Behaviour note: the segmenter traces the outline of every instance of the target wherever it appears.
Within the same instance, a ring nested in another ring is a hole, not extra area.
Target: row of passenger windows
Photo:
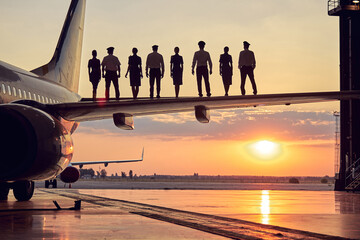
[[[9,85],[5,86],[3,83],[1,87],[2,89],[2,93],[5,94],[23,99],[25,99],[34,100],[43,103],[49,104],[57,103],[61,103],[58,101],[47,97],[41,96],[38,94],[24,91],[26,90],[16,89],[15,87],[7,86]]]

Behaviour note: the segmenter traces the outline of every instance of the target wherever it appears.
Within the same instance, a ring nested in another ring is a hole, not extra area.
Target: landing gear
[[[2,200],[6,200],[8,199],[8,195],[10,187],[8,183],[4,182],[0,182],[0,201]]]
[[[13,193],[15,197],[18,201],[26,201],[30,200],[33,195],[34,189],[34,182],[32,181],[19,181],[14,183],[13,184]]]
[[[57,188],[57,180],[55,179],[53,180],[46,180],[45,183],[45,188],[49,188],[51,184],[52,186],[52,188]]]
[[[34,191],[34,182],[32,181],[16,181],[18,182],[10,183],[4,182],[0,182],[0,201],[3,200],[7,200],[8,198],[9,189],[11,188],[13,189],[13,193],[15,197],[18,201],[27,201],[31,199],[33,195]]]

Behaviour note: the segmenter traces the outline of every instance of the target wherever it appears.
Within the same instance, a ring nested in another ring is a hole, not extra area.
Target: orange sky
[[[139,48],[139,55],[144,62],[153,44],[159,44],[159,52],[163,54],[166,66],[165,77],[162,81],[162,96],[173,96],[174,92],[169,72],[169,62],[175,46],[179,46],[185,62],[184,83],[180,92],[181,96],[196,96],[195,77],[191,75],[191,61],[199,40],[204,40],[214,63],[214,73],[210,78],[213,96],[224,95],[221,79],[218,73],[218,61],[225,45],[229,47],[235,65],[244,40],[249,41],[257,59],[255,74],[259,94],[293,92],[334,91],[339,89],[338,18],[327,16],[326,1],[306,0],[302,1],[290,0],[253,1],[239,0],[220,1],[216,0],[178,1],[154,0],[125,1],[121,0],[106,0],[102,1],[88,0],[86,13],[80,84],[80,95],[87,97],[91,95],[91,85],[88,81],[87,62],[93,49],[97,49],[101,59],[105,56],[107,47],[113,46],[122,64],[122,77],[119,82],[122,96],[131,96],[128,80],[124,78],[128,58],[133,47]],[[117,129],[108,121],[81,124],[74,136],[75,152],[74,161],[105,160],[114,160],[139,157],[145,145],[145,159],[143,163],[125,164],[107,167],[109,173],[132,170],[139,174],[192,174],[196,171],[200,174],[287,175],[334,175],[334,119],[331,112],[339,109],[336,103],[267,108],[244,111],[229,110],[212,114],[212,124],[205,125],[195,122],[193,113],[135,118],[135,131],[131,133]],[[14,0],[0,2],[0,44],[1,60],[28,70],[33,69],[47,62],[52,56],[70,1],[59,1],[51,2],[44,0]],[[254,159],[244,148],[246,144],[267,138],[283,145],[283,154],[276,159],[267,161]],[[235,68],[231,95],[239,94],[240,72]],[[148,79],[143,79],[139,97],[148,97]],[[99,94],[103,97],[104,87],[102,81],[99,85]],[[251,92],[249,82],[246,91]]]
[[[105,160],[134,159],[140,157],[142,146],[145,146],[145,160],[141,163],[110,165],[107,169],[109,173],[133,170],[136,174],[190,174],[194,173],[216,175],[276,175],[280,176],[299,175],[313,176],[318,175],[332,175],[334,164],[334,118],[330,112],[315,112],[300,113],[296,111],[282,111],[262,113],[252,110],[245,111],[226,112],[225,116],[233,117],[221,117],[221,114],[215,114],[215,120],[209,124],[201,124],[192,119],[176,114],[170,116],[162,114],[162,118],[154,119],[150,117],[135,119],[135,130],[131,132],[118,130],[112,125],[111,121],[103,121],[82,124],[74,136],[75,148],[74,162],[78,159],[85,161],[104,159]],[[260,157],[249,150],[249,145],[260,140],[268,140],[279,144],[280,152],[273,157],[267,158]],[[99,165],[93,169],[99,170]]]

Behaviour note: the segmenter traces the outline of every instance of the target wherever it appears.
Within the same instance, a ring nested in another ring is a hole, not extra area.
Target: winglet
[[[143,147],[141,159],[141,161],[143,161],[144,155],[144,147]]]

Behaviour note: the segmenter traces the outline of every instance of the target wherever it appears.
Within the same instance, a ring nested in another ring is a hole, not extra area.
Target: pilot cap
[[[109,51],[113,51],[114,49],[114,47],[108,47],[107,50]]]
[[[249,45],[251,44],[246,41],[244,41],[243,44],[247,46],[251,46]]]

